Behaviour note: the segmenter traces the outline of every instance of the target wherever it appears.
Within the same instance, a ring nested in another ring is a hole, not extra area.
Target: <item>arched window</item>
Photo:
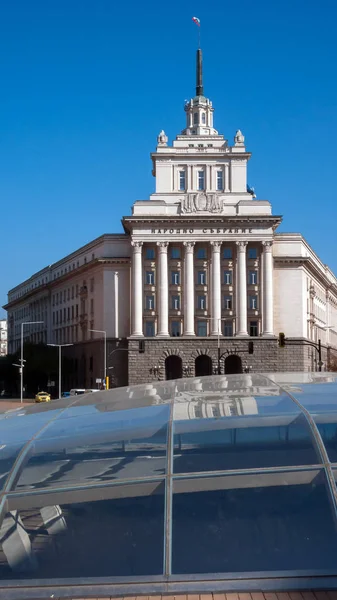
[[[206,117],[205,113],[202,113],[201,118],[202,116],[202,124],[205,124],[206,122]]]
[[[194,121],[193,121],[195,125],[198,124],[198,116],[199,116],[197,112],[195,112],[194,115]]]

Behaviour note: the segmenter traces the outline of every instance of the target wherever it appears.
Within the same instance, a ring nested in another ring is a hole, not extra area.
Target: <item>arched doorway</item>
[[[179,356],[175,355],[169,355],[165,360],[165,374],[166,380],[170,380],[175,379],[182,378],[182,360]]]
[[[203,376],[212,375],[212,360],[208,355],[200,354],[195,360],[195,376],[198,377]]]
[[[225,365],[225,374],[237,374],[242,373],[242,361],[240,357],[237,355],[233,354],[226,357],[224,367]]]

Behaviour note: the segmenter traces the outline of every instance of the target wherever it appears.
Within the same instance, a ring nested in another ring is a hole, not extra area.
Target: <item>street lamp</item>
[[[46,344],[49,346],[58,347],[59,349],[59,398],[63,397],[62,396],[61,388],[62,386],[62,355],[61,353],[62,347],[72,346],[74,344]]]
[[[23,400],[23,372],[24,362],[25,362],[23,358],[23,329],[25,325],[39,324],[43,324],[45,322],[43,321],[32,321],[28,322],[22,322],[21,325],[21,356],[20,361],[21,365],[20,370],[20,401],[22,404]]]
[[[89,329],[90,332],[98,333],[102,333],[104,337],[104,375],[105,389],[107,389],[107,335],[106,331],[103,330]]]
[[[228,319],[224,318],[205,317],[201,317],[197,319],[199,320],[214,321],[218,321],[217,340],[217,363],[218,361],[217,369],[219,376],[221,373],[221,364],[220,345],[220,335],[222,334],[221,329],[221,321],[225,321]]]

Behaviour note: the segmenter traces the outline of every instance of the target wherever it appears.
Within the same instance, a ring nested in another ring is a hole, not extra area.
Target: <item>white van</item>
[[[81,395],[87,393],[97,392],[101,390],[95,389],[88,389],[74,388],[76,389],[71,389],[69,393],[71,395],[69,396],[74,396]]]
[[[84,389],[77,388],[75,389],[71,389],[69,393],[70,393],[70,396],[75,396],[83,394],[88,390]]]

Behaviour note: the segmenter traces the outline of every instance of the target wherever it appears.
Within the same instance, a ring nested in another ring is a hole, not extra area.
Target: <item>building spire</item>
[[[199,48],[197,51],[196,72],[196,96],[202,96],[204,95],[203,82],[202,61],[202,50]]]

